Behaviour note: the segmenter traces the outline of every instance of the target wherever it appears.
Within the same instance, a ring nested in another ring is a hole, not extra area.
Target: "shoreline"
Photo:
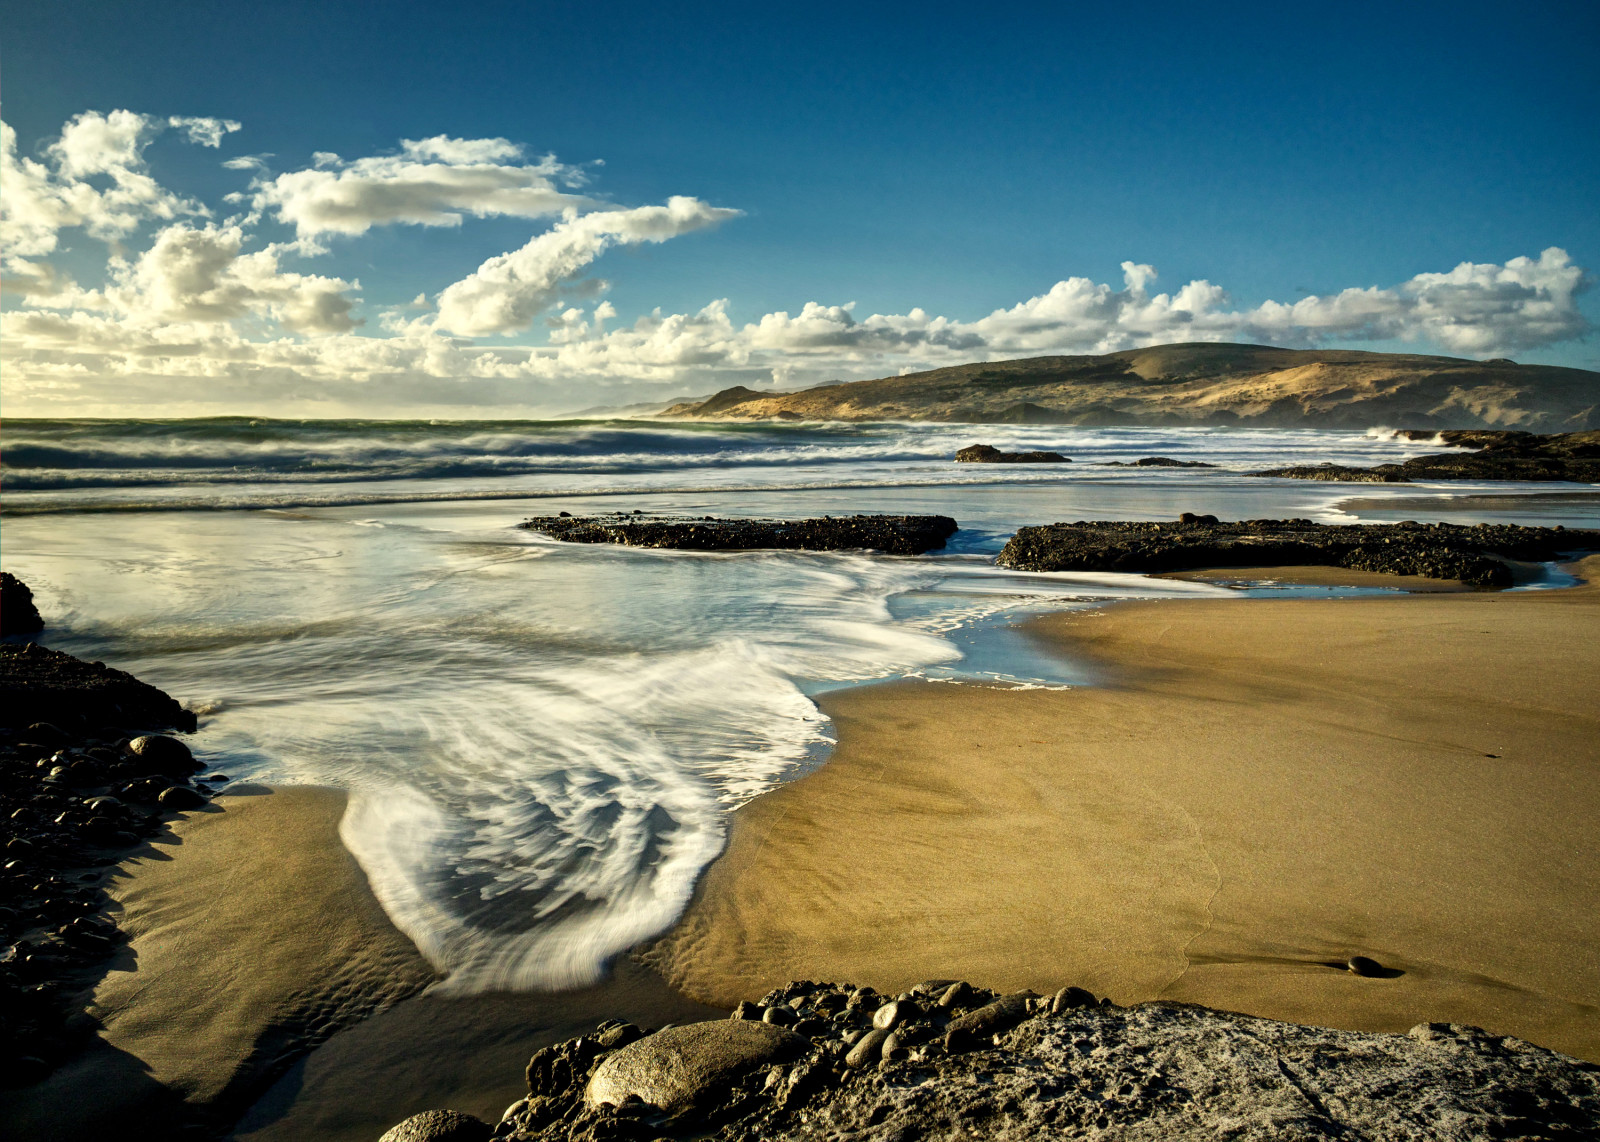
[[[1034,619],[1028,632],[1094,665],[1105,686],[1043,693],[905,682],[833,692],[819,699],[840,739],[828,765],[739,809],[727,850],[705,873],[685,918],[645,954],[671,984],[720,1004],[797,979],[853,979],[892,992],[933,976],[961,976],[1002,988],[1082,986],[1124,1004],[1159,998],[1350,1030],[1402,1031],[1423,1019],[1474,1024],[1600,1061],[1600,861],[1584,838],[1599,808],[1600,720],[1587,687],[1600,670],[1600,557],[1579,564],[1583,586],[1553,591],[1345,599],[1139,601]],[[1403,974],[1365,980],[1335,966],[1361,953]]]

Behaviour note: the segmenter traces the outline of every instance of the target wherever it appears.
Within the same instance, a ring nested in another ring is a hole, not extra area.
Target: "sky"
[[[1487,357],[1600,369],[1600,296],[1591,288],[1600,258],[1600,7],[1591,3],[1258,5],[793,6],[498,3],[97,3],[0,0],[3,158],[0,168],[0,405],[12,416],[523,416],[706,394],[734,384],[783,389],[989,359],[1101,352],[1179,341],[1230,341]]]

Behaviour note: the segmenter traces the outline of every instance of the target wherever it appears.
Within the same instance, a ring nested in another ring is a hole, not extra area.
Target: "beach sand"
[[[382,912],[360,868],[337,838],[346,797],[329,789],[246,786],[174,822],[166,833],[122,863],[110,889],[129,940],[95,988],[87,1018],[99,1024],[98,1036],[84,1052],[34,1088],[9,1093],[1,1120],[18,1138],[164,1138],[186,1121],[228,1124],[248,1105],[296,1053],[433,981],[434,972]]]
[[[1600,1062],[1600,763],[1600,591],[1589,585],[1558,591],[1317,599],[1137,601],[1036,619],[1031,632],[1090,667],[1103,685],[1061,692],[912,682],[842,690],[821,698],[840,739],[829,764],[741,809],[727,851],[706,873],[686,918],[646,956],[673,985],[722,1006],[795,978],[856,981],[891,992],[929,977],[962,977],[997,988],[1085,986],[1122,1004],[1162,998],[1347,1029],[1400,1031],[1425,1020],[1471,1023]],[[1401,974],[1362,979],[1336,966],[1359,953]],[[1600,575],[1600,558],[1575,569],[1587,581]]]

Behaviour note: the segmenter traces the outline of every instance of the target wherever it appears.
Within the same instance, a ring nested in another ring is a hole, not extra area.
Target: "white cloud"
[[[326,233],[361,234],[375,226],[398,223],[428,226],[459,226],[465,214],[476,216],[548,217],[594,205],[588,198],[559,188],[581,185],[584,172],[547,156],[534,163],[519,162],[522,149],[504,139],[462,139],[438,136],[422,140],[404,140],[400,155],[369,157],[346,162],[333,153],[316,152],[313,168],[285,173],[256,183],[253,206],[260,211],[274,210],[279,220],[295,226],[302,239]]]
[[[213,148],[219,148],[225,135],[241,130],[241,124],[237,121],[206,117],[183,117],[173,116],[168,119],[168,125],[174,128],[183,130],[190,142]]]
[[[857,305],[815,302],[737,322],[727,298],[690,313],[653,313],[625,322],[586,271],[612,246],[664,242],[738,215],[691,197],[672,197],[663,205],[621,208],[578,194],[584,173],[547,157],[532,161],[510,140],[436,137],[402,141],[396,155],[347,160],[319,151],[308,168],[268,177],[264,155],[228,159],[229,169],[256,171],[250,212],[215,223],[203,205],[156,183],[145,164],[145,148],[163,130],[212,148],[238,127],[229,120],[152,116],[116,111],[79,114],[31,157],[20,155],[15,132],[0,122],[0,232],[8,291],[20,285],[24,307],[8,311],[3,328],[8,397],[18,409],[51,399],[102,407],[124,391],[175,404],[180,392],[233,401],[232,409],[271,407],[288,393],[304,399],[365,389],[374,412],[435,403],[557,408],[589,400],[572,389],[648,384],[702,387],[881,376],[954,363],[1060,353],[1102,352],[1174,341],[1252,341],[1294,346],[1400,340],[1474,356],[1505,355],[1569,341],[1590,331],[1576,301],[1589,278],[1559,247],[1499,264],[1465,263],[1389,285],[1239,308],[1219,285],[1201,279],[1158,293],[1154,266],[1125,261],[1120,284],[1069,276],[1034,296],[970,320],[923,311],[861,316]],[[298,259],[339,257],[318,236],[360,233],[388,223],[458,227],[467,215],[558,219],[518,249],[491,257],[455,283],[403,282],[414,301],[386,306],[361,335],[355,275],[300,273]],[[76,228],[109,244],[102,278],[89,288],[76,283],[54,261],[62,232]],[[297,230],[294,242],[269,242],[257,232],[267,212]],[[538,329],[519,344],[473,342]]]
[[[447,287],[439,297],[439,328],[467,336],[506,334],[523,330],[555,300],[560,287],[574,278],[610,246],[617,244],[659,243],[738,215],[739,211],[713,207],[694,198],[674,196],[665,205],[606,211],[569,217],[518,250],[486,260],[472,275]]]

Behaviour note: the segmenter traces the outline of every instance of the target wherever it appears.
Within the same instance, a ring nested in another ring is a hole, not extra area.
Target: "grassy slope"
[[[1325,350],[1292,350],[1250,345],[1192,343],[1131,350],[1098,356],[1049,357],[956,366],[921,373],[816,388],[793,393],[758,393],[747,389],[727,390],[705,402],[675,405],[661,416],[735,419],[928,420],[953,422],[1291,425],[1360,428],[1382,423],[1412,427],[1511,427],[1550,432],[1600,427],[1600,373],[1577,369],[1417,355]]]

